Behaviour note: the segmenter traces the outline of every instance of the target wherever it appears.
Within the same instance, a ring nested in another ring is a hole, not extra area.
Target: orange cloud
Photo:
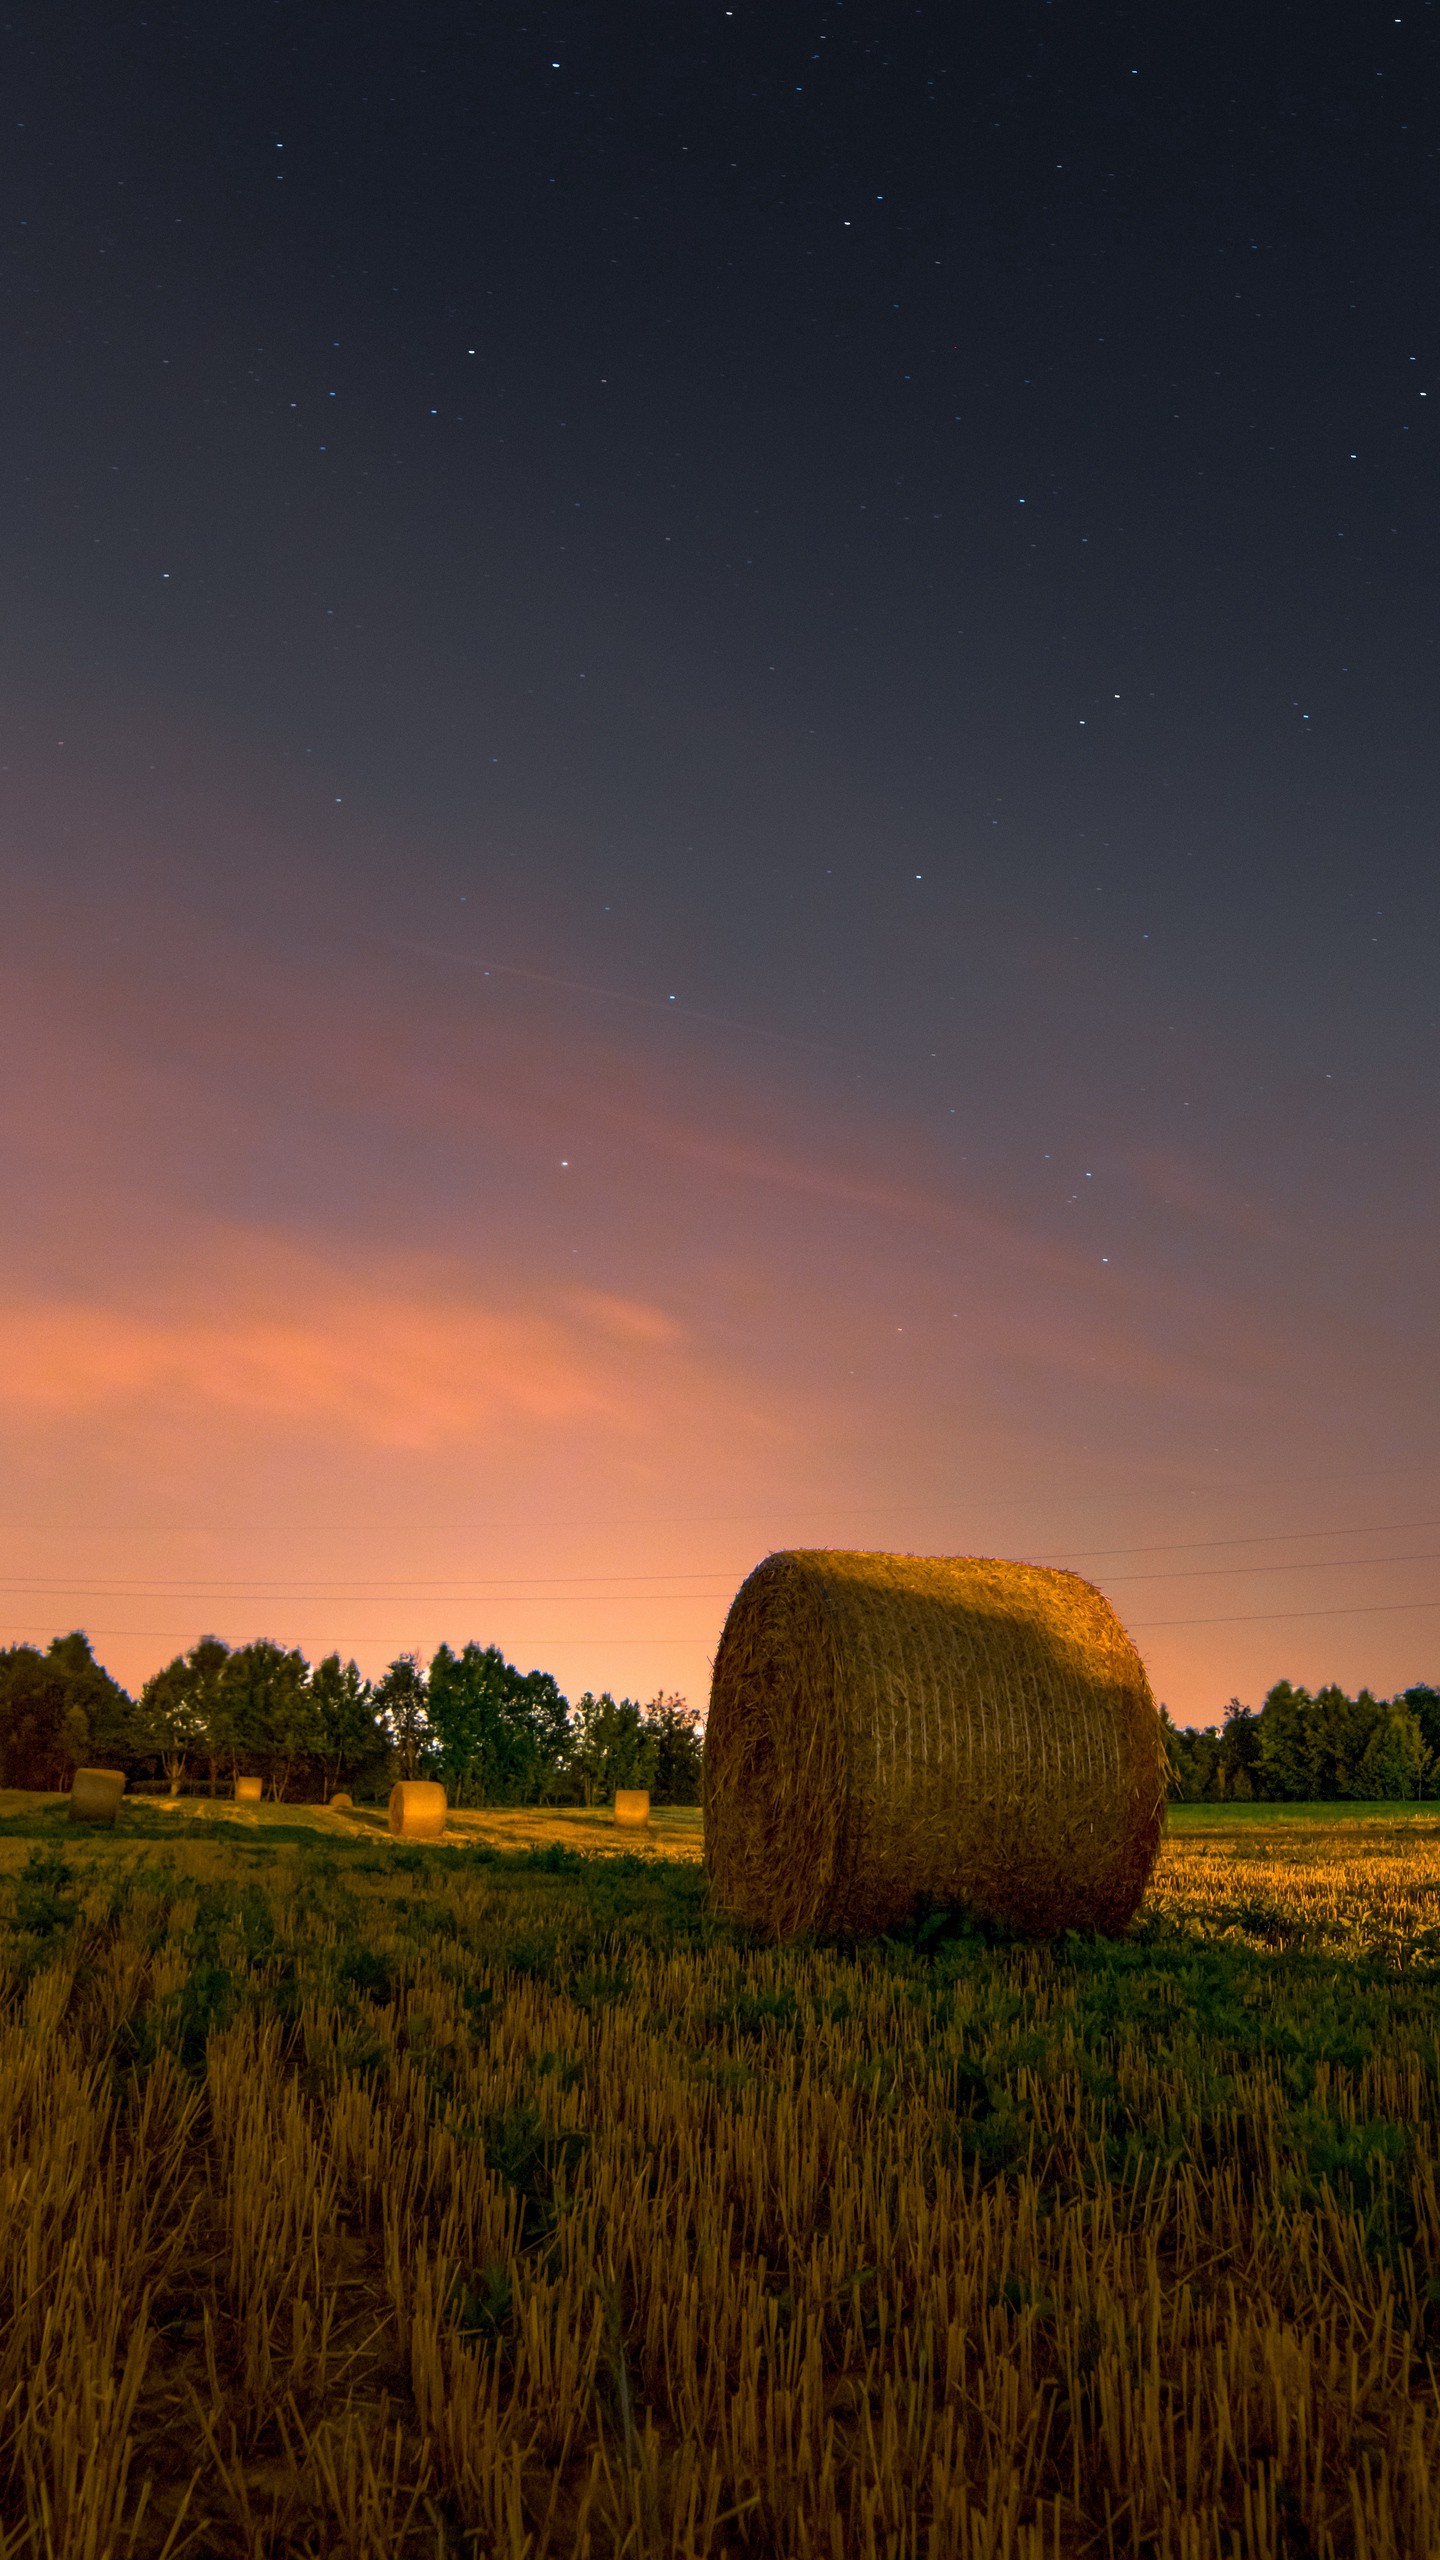
[[[375,1447],[434,1449],[479,1441],[511,1424],[554,1428],[583,1424],[631,1434],[648,1426],[658,1384],[649,1371],[683,1348],[683,1330],[659,1308],[602,1293],[569,1292],[539,1310],[461,1296],[451,1273],[381,1264],[358,1275],[328,1269],[321,1260],[246,1235],[229,1240],[230,1257],[239,1267],[233,1287],[216,1267],[193,1275],[188,1289],[142,1306],[92,1299],[13,1296],[0,1307],[0,1409],[33,1416],[80,1417],[143,1407],[152,1415],[207,1408],[264,1423],[323,1427]]]

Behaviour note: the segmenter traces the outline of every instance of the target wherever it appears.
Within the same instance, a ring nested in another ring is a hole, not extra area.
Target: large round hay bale
[[[1133,1918],[1156,1856],[1166,1801],[1160,1724],[1138,1654],[1107,1600],[1072,1573],[999,1560],[794,1550],[772,1555],[749,1576],[731,1606],[716,1658],[704,1758],[705,1856],[720,1906],[780,1934],[813,1929],[867,1932],[895,1924],[928,1897],[1039,1935],[1074,1927],[1119,1931]]]
[[[70,1821],[114,1826],[120,1802],[125,1792],[126,1780],[124,1771],[91,1767],[80,1767],[75,1770],[70,1793],[68,1817]]]
[[[388,1813],[390,1831],[397,1837],[408,1840],[440,1838],[445,1830],[447,1810],[446,1790],[440,1783],[426,1781],[405,1781],[396,1783],[390,1794]]]
[[[620,1827],[642,1827],[648,1825],[650,1817],[650,1794],[648,1789],[616,1790],[614,1802],[614,1820]]]
[[[263,1779],[257,1775],[238,1775],[234,1782],[234,1797],[237,1802],[259,1802],[263,1795]]]
[[[351,1793],[342,1790],[334,1793],[328,1801],[331,1809],[349,1810],[353,1808],[353,1799]]]

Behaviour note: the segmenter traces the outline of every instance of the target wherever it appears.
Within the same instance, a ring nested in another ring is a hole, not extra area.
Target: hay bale
[[[436,1839],[444,1834],[448,1804],[444,1787],[437,1782],[407,1781],[397,1783],[391,1790],[388,1812],[390,1833],[405,1840]]]
[[[1041,1936],[1071,1927],[1120,1931],[1134,1915],[1156,1856],[1166,1804],[1161,1730],[1142,1662],[1106,1599],[1071,1572],[985,1559],[792,1550],[772,1555],[750,1575],[731,1606],[716,1658],[704,1758],[705,1856],[718,1902],[729,1911],[780,1934],[812,1929],[865,1932],[893,1925],[927,1896]]]
[[[71,1822],[81,1822],[113,1827],[126,1785],[125,1772],[106,1768],[80,1767],[75,1770],[70,1793],[68,1817]]]
[[[614,1821],[620,1827],[642,1827],[648,1825],[650,1817],[650,1798],[649,1789],[617,1790],[614,1801]]]
[[[353,1800],[351,1794],[346,1791],[336,1791],[328,1801],[331,1809],[353,1809]]]
[[[259,1802],[263,1797],[263,1781],[261,1777],[250,1775],[241,1775],[236,1777],[234,1784],[234,1797],[237,1802]]]

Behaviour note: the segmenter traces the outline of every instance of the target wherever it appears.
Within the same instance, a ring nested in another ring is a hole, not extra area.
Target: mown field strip
[[[403,1850],[331,1822],[194,1820],[131,1809],[117,1834],[81,1840],[36,1798],[0,1808],[0,2553],[11,2555],[251,2553],[700,2555],[725,2552],[979,2560],[1138,2552],[1189,2560],[1390,2560],[1440,2551],[1440,2201],[1436,2185],[1440,1825],[1421,1820],[1176,1826],[1139,1927],[1124,1943],[994,1944],[935,1914],[890,1942],[772,1950],[713,1921],[694,1862],[579,1857],[562,1843]]]

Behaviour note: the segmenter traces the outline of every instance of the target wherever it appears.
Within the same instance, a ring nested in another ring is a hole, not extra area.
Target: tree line
[[[607,1801],[618,1788],[648,1788],[657,1803],[697,1803],[701,1788],[700,1714],[675,1693],[644,1703],[587,1692],[571,1705],[548,1672],[521,1672],[494,1646],[439,1647],[428,1665],[402,1654],[375,1683],[334,1653],[313,1664],[300,1652],[264,1639],[233,1648],[209,1635],[162,1667],[133,1698],[96,1660],[87,1637],[79,1631],[54,1639],[45,1651],[21,1643],[0,1650],[0,1785],[63,1790],[80,1764],[122,1767],[130,1781],[219,1793],[241,1775],[259,1776],[276,1800],[324,1800],[337,1791],[375,1795],[398,1777],[436,1777],[457,1806]]]
[[[1232,1697],[1219,1724],[1196,1730],[1176,1727],[1162,1707],[1175,1796],[1193,1800],[1403,1800],[1440,1796],[1440,1689],[1420,1682],[1387,1701],[1362,1688],[1353,1698],[1333,1683],[1313,1692],[1284,1679],[1272,1687],[1258,1711]]]
[[[695,1804],[701,1795],[700,1714],[673,1693],[642,1703],[588,1692],[571,1704],[548,1672],[517,1670],[494,1645],[440,1646],[427,1665],[402,1654],[375,1683],[333,1652],[312,1665],[301,1651],[263,1639],[234,1648],[209,1635],[167,1664],[132,1698],[96,1659],[85,1634],[59,1636],[43,1651],[22,1643],[0,1650],[0,1784],[22,1788],[67,1789],[76,1765],[122,1766],[131,1781],[219,1792],[241,1775],[258,1775],[276,1800],[322,1800],[339,1790],[376,1796],[397,1777],[437,1776],[456,1806],[607,1802],[619,1788],[648,1787],[656,1803]],[[1181,1729],[1161,1707],[1174,1795],[1188,1800],[1397,1800],[1440,1797],[1440,1688],[1417,1683],[1391,1699],[1280,1681],[1257,1711],[1232,1698],[1217,1725]]]

